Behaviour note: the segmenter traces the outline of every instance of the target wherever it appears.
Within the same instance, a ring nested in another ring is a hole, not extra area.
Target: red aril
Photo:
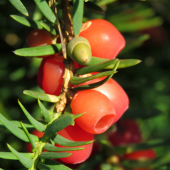
[[[114,106],[108,98],[103,94],[97,91],[93,90],[86,90],[82,91],[78,91],[73,98],[70,105],[72,110],[72,113],[76,115],[77,114],[85,113],[83,115],[75,120],[78,125],[86,131],[93,134],[99,134],[105,132],[112,124],[115,118],[115,110]]]
[[[44,58],[42,61],[38,71],[38,78],[37,76],[38,85],[46,92],[44,93],[55,95],[60,95],[62,87],[63,81],[64,66],[63,61],[63,56],[60,56],[60,53],[59,53],[52,55],[47,58]]]
[[[150,149],[146,150],[142,150],[136,151],[129,153],[128,153],[123,156],[123,160],[127,160],[138,161],[142,161],[155,159],[157,157],[156,153],[153,149]],[[152,168],[145,167],[143,168],[137,167],[133,170],[149,170]]]
[[[76,141],[80,141],[78,142],[85,141],[92,141],[94,139],[94,135],[89,133],[85,131],[80,127],[79,127],[77,123],[76,122],[74,126],[70,125],[64,129],[58,132],[57,134],[58,134],[65,138],[69,140]],[[86,145],[80,146],[76,146],[78,147],[82,147],[86,149],[75,151],[66,151],[73,154],[72,155],[68,157],[64,158],[59,158],[64,162],[70,164],[75,164],[83,162],[90,156],[92,150],[93,144],[94,143],[91,143]],[[57,144],[54,146],[63,147],[67,147],[65,146],[61,146]]]
[[[156,152],[152,149],[147,149],[149,150],[145,150],[133,151],[135,152],[125,154],[123,157],[124,160],[139,160],[143,161],[144,160],[155,159],[156,157]]]
[[[88,21],[83,25],[79,36],[86,38],[89,42],[92,50],[92,56],[98,57],[101,58],[114,59],[123,48],[124,48],[125,44],[125,40],[124,38],[114,25],[107,21],[102,19],[96,19]]]
[[[52,44],[52,39],[50,35],[47,31],[38,29],[33,29],[28,35],[26,39],[26,43],[27,43],[29,47],[34,47],[48,45]]]
[[[112,104],[115,108],[115,112],[116,112],[115,118],[113,122],[114,123],[119,119],[128,108],[129,106],[129,99],[126,93],[122,87],[113,79],[112,78],[107,81],[107,82],[102,85],[98,87],[93,89],[93,90],[101,92],[103,94],[109,98],[112,103]],[[98,79],[91,80],[80,85],[83,85],[95,83],[103,80],[106,77],[102,77],[100,78],[96,78]],[[91,74],[93,75],[98,73],[96,72],[95,72]]]

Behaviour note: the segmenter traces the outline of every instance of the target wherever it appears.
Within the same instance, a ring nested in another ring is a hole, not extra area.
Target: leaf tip
[[[7,142],[7,146],[10,150],[10,146]]]
[[[68,156],[71,156],[72,154],[73,153],[69,153]]]
[[[19,105],[20,103],[19,98],[18,100]]]

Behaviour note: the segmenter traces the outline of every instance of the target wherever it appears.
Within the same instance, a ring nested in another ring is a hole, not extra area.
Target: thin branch
[[[63,11],[63,20],[64,26],[62,30],[60,25],[58,25],[60,37],[62,45],[62,49],[63,55],[65,59],[64,63],[65,67],[64,73],[63,76],[64,81],[63,83],[62,92],[60,96],[61,97],[59,102],[57,103],[56,107],[57,113],[60,112],[62,112],[65,108],[69,98],[70,100],[74,94],[70,91],[70,80],[73,74],[75,67],[74,69],[73,61],[71,61],[68,57],[67,59],[66,47],[67,43],[74,37],[72,25],[72,20],[70,12],[70,7],[69,0],[62,0],[61,3],[62,3]]]
[[[72,18],[70,12],[70,5],[68,0],[64,0],[62,1],[63,11],[63,20],[65,21],[64,24],[65,24],[64,27],[64,32],[65,36],[67,39],[66,41],[68,42],[69,41],[74,37],[73,26]]]

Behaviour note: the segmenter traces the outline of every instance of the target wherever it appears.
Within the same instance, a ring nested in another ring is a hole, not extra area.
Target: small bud
[[[43,163],[45,163],[45,159],[41,158],[40,161]]]

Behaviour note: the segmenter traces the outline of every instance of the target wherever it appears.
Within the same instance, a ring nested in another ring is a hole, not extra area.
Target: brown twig
[[[73,27],[72,18],[70,12],[70,7],[69,2],[68,0],[64,0],[62,1],[63,13],[63,20],[67,22],[64,22],[64,32],[67,44],[74,36],[73,29]]]
[[[57,103],[56,108],[57,113],[60,112],[62,112],[65,108],[69,98],[70,99],[71,99],[73,95],[69,88],[70,86],[70,80],[73,74],[74,70],[73,62],[68,58],[67,57],[66,47],[67,43],[71,40],[74,35],[73,33],[72,22],[70,11],[70,7],[69,2],[68,0],[62,0],[63,10],[63,16],[64,26],[62,30],[61,31],[61,26],[58,20],[58,29],[60,36],[62,47],[62,51],[64,58],[64,62],[65,68],[63,76],[64,81],[63,84],[62,91],[60,97],[60,101]],[[55,13],[57,17],[57,9],[55,5]],[[50,0],[54,2],[57,0]],[[58,17],[56,18],[58,19]]]

